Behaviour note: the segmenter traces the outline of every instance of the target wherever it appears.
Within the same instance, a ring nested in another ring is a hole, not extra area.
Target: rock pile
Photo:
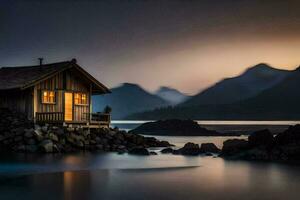
[[[248,138],[248,140],[242,139],[231,139],[224,141],[223,145],[222,150],[218,149],[213,143],[205,143],[200,146],[198,144],[190,143],[185,144],[181,149],[176,150],[169,147],[162,150],[161,153],[168,153],[184,155],[211,155],[211,153],[219,154],[222,157],[228,159],[254,160],[265,161],[281,161],[296,162],[300,162],[300,125],[296,125],[290,127],[285,131],[279,134],[274,137],[272,133],[267,130],[263,130],[252,133]]]
[[[1,108],[0,113],[0,151],[29,152],[58,153],[82,151],[112,151],[121,153],[128,152],[135,154],[142,154],[133,149],[142,149],[144,155],[148,155],[150,154],[146,148],[151,147],[167,147],[171,145],[166,141],[160,141],[153,137],[146,137],[139,135],[116,129],[98,129],[66,128],[48,125],[41,126],[35,125],[18,113],[15,113]]]
[[[231,159],[257,160],[266,161],[283,161],[300,162],[300,125],[290,126],[285,132],[280,133],[274,137],[268,130],[264,130],[255,132],[248,137],[248,141],[244,140],[228,140],[224,142],[223,148],[220,156]]]
[[[249,148],[248,141],[243,139],[230,139],[223,142],[223,146],[222,150],[221,155],[225,157],[226,156],[230,156],[238,154],[240,152],[247,150]]]
[[[211,143],[204,143],[200,146],[197,144],[190,142],[188,142],[181,148],[177,150],[170,148],[166,148],[160,151],[164,154],[171,153],[176,155],[180,154],[181,155],[192,155],[194,156],[202,154],[209,155],[211,155],[211,153],[218,153],[221,151],[215,144]]]

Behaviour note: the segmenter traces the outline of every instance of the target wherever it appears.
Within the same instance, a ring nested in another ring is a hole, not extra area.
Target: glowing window
[[[75,93],[74,97],[74,101],[75,105],[87,105],[87,95],[83,93]]]
[[[42,103],[52,103],[52,104],[56,102],[55,99],[55,92],[53,91],[43,91],[42,94]]]

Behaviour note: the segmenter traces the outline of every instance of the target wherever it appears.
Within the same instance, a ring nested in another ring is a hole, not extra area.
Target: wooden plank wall
[[[40,83],[35,86],[36,99],[35,100],[35,108],[36,112],[64,112],[64,91],[76,93],[74,92],[84,92],[87,96],[87,101],[88,105],[76,105],[75,106],[73,102],[73,121],[80,121],[86,118],[87,113],[89,113],[90,107],[89,103],[90,101],[90,86],[78,76],[74,72],[66,71],[67,72],[60,73],[55,76]],[[41,97],[43,90],[52,90],[56,91],[56,104],[42,104]],[[65,84],[63,78],[67,78]]]
[[[88,105],[78,105],[72,104],[74,105],[74,109],[73,120],[76,121],[87,120],[88,115],[89,111],[89,98],[90,98],[89,91],[89,85],[88,85],[83,81],[79,78],[81,77],[75,75],[69,71],[66,75],[67,81],[67,90],[70,90],[76,92],[81,92],[86,94],[87,96],[87,103]]]
[[[33,117],[33,90],[34,89],[30,88],[29,89],[21,91],[21,90],[8,91],[4,91],[0,92],[0,107],[9,108],[7,109],[13,110],[26,114],[28,119],[32,119]]]
[[[62,78],[63,78],[62,74],[59,74],[55,76],[54,77],[41,82],[35,86],[36,93],[35,100],[37,105],[36,106],[36,112],[63,112],[63,99],[62,97],[63,93],[62,89],[63,89],[62,85],[63,81]],[[42,94],[43,90],[51,90],[56,91],[56,103],[54,104],[43,104],[42,101]]]

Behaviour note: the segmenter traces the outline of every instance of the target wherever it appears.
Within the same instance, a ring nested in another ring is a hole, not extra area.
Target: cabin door
[[[73,94],[69,92],[65,92],[65,97],[64,95],[65,99],[64,97],[65,101],[64,108],[65,121],[72,121],[73,119]]]

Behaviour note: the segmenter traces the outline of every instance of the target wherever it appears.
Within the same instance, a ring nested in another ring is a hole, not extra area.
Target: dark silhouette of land
[[[160,120],[155,122],[151,122],[145,123],[134,129],[129,132],[132,133],[139,134],[154,135],[175,136],[238,136],[241,134],[237,133],[221,133],[213,130],[209,130],[203,127],[202,127],[196,122],[192,120],[185,120],[172,119],[168,120]]]

